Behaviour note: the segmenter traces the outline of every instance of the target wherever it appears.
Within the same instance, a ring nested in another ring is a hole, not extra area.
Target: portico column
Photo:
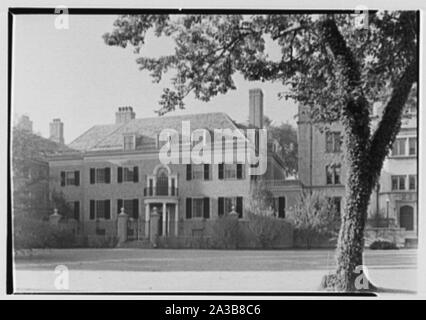
[[[162,219],[162,235],[164,236],[168,235],[166,233],[166,221],[167,217],[166,206],[166,202],[163,202]]]
[[[179,208],[178,204],[175,204],[175,235],[177,238],[178,234],[178,222],[179,218],[178,209],[179,211],[178,207]]]
[[[150,209],[149,204],[146,204],[145,207],[145,237],[149,237],[149,231],[150,213]]]

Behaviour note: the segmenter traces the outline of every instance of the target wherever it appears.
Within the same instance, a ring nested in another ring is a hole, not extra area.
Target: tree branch
[[[394,87],[392,91],[391,97],[384,109],[382,117],[376,129],[371,138],[370,149],[369,153],[370,159],[371,172],[378,172],[380,175],[380,169],[384,160],[388,153],[391,145],[400,129],[403,109],[406,103],[413,84],[417,81],[418,75],[418,69],[417,60],[413,60],[406,69],[399,80]]]

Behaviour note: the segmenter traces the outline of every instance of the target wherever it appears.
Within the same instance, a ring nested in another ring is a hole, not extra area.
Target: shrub
[[[212,230],[211,244],[213,248],[232,249],[238,248],[238,244],[241,237],[241,233],[239,227],[238,218],[227,215],[225,215],[218,218],[213,225]]]
[[[73,230],[66,225],[62,224],[56,225],[52,225],[45,221],[37,219],[25,217],[18,218],[15,218],[14,225],[14,250],[41,248],[68,248],[76,246],[76,239]]]
[[[285,230],[284,230],[282,221],[273,216],[261,215],[250,213],[248,215],[248,227],[255,239],[256,243],[256,247],[260,247],[264,249],[273,247],[274,243],[278,240],[280,236]]]
[[[295,231],[294,235],[304,241],[308,249],[312,247],[316,239],[319,239],[327,237],[332,238],[337,236],[340,223],[340,218],[337,214],[335,207],[325,196],[318,192],[306,193],[308,192],[303,192],[297,205],[295,206],[294,211],[290,217],[290,222],[294,225]]]
[[[376,240],[371,243],[369,248],[373,250],[385,250],[394,249],[398,249],[397,245],[393,242],[388,240],[383,239],[380,239]]]

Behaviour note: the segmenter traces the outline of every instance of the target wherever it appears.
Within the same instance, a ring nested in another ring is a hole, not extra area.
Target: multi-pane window
[[[91,168],[90,171],[90,184],[99,183],[110,183],[110,172],[111,174],[110,168]]]
[[[235,179],[236,177],[236,164],[224,164],[224,175],[225,179]]]
[[[101,183],[105,183],[106,177],[106,171],[102,169],[97,169],[96,172],[96,182]]]
[[[91,220],[100,219],[111,219],[110,208],[110,200],[90,200],[90,218]]]
[[[398,175],[400,176],[391,176],[391,180],[392,190],[405,190],[405,184],[406,176],[402,175]]]
[[[134,150],[135,148],[135,135],[124,135],[124,150]]]
[[[80,182],[80,172],[78,171],[62,171],[61,174],[61,186],[72,185],[79,186]]]
[[[415,175],[409,175],[409,190],[416,190],[417,188],[417,176]]]
[[[202,180],[204,177],[204,166],[203,164],[200,164],[196,165],[192,165],[192,179],[197,180]]]
[[[406,142],[406,138],[399,138],[395,139],[392,150],[392,156],[397,156],[404,155],[406,154],[405,149]]]
[[[417,138],[413,137],[415,138],[409,138],[409,155],[416,155],[417,153]]]
[[[219,164],[218,167],[218,178],[221,179],[243,179],[243,165],[241,164]]]
[[[203,218],[208,219],[210,216],[210,198],[206,197],[202,198],[186,198],[186,219],[197,218]]]
[[[197,164],[191,165],[193,164],[188,164],[187,166],[186,179],[187,181],[194,180],[210,180],[211,175],[210,172],[210,165],[208,164]]]
[[[243,197],[219,197],[218,200],[218,216],[222,216],[231,212],[234,205],[235,209],[235,210],[238,214],[239,218],[243,218]]]
[[[341,184],[341,166],[339,165],[328,165],[330,166],[326,166],[326,184]]]
[[[137,165],[133,167],[118,167],[117,170],[117,182],[120,183],[124,181],[125,182],[138,182],[139,178],[138,169]]]
[[[326,152],[340,152],[341,150],[341,137],[340,132],[326,132]]]
[[[205,215],[203,215],[204,204],[204,200],[203,198],[199,199],[200,198],[194,198],[193,201],[192,217],[195,218],[201,218]]]

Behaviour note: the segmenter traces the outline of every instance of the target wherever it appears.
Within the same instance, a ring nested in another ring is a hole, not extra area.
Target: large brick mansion
[[[344,152],[341,136],[342,128],[338,123],[334,123],[324,132],[311,122],[308,108],[299,106],[298,129],[298,179],[286,177],[283,159],[278,155],[279,145],[270,138],[267,144],[267,171],[259,177],[249,175],[249,164],[244,163],[164,164],[159,160],[159,150],[164,146],[158,135],[164,129],[172,129],[180,132],[183,122],[190,122],[191,130],[204,129],[212,132],[216,129],[230,129],[236,132],[236,140],[246,140],[245,128],[263,129],[263,92],[259,89],[252,89],[249,93],[248,113],[249,125],[238,124],[224,113],[209,113],[137,119],[132,107],[120,107],[116,113],[115,124],[95,125],[67,145],[72,151],[54,154],[47,159],[50,178],[49,190],[62,192],[72,209],[74,219],[79,221],[80,234],[116,236],[120,212],[128,215],[128,227],[132,239],[149,239],[154,233],[161,237],[195,237],[209,229],[217,218],[232,211],[243,221],[246,217],[251,188],[261,179],[274,195],[275,202],[273,210],[277,217],[285,220],[291,214],[302,190],[317,191],[333,201],[338,211],[342,210],[344,202],[346,173],[343,156]],[[368,215],[369,227],[391,229],[406,239],[417,239],[417,118],[416,110],[408,110],[391,154],[385,162],[378,187],[372,195]],[[56,118],[50,125],[50,140],[63,144],[64,124]],[[380,113],[380,108],[374,108],[376,119]],[[157,223],[153,229],[153,218]]]

